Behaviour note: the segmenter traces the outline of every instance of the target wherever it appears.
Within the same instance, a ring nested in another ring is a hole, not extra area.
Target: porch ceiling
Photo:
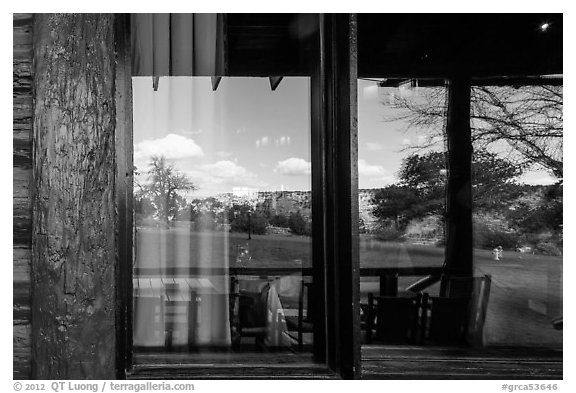
[[[479,77],[562,74],[563,18],[561,14],[358,14],[358,51],[359,77],[426,78],[442,78],[456,74],[464,74]],[[310,15],[284,14],[227,14],[228,74],[232,76],[288,76],[309,75],[308,67],[311,62],[314,47],[311,40],[313,29],[313,20]]]

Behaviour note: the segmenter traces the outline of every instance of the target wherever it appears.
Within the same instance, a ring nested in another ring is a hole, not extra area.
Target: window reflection
[[[398,81],[394,87],[380,82],[359,80],[359,134],[360,262],[364,272],[361,279],[362,331],[364,342],[387,344],[406,343],[422,345],[448,344],[486,346],[562,346],[563,162],[563,97],[562,86],[473,86],[471,96],[473,221],[474,225],[474,271],[472,277],[443,277],[445,191],[448,168],[444,140],[446,90],[441,81],[437,87],[418,87],[418,81]],[[447,295],[460,286],[473,295],[461,298]]]
[[[308,315],[308,289],[311,285],[311,227],[309,82],[307,78],[285,78],[275,92],[270,90],[268,80],[261,78],[224,78],[215,92],[209,78],[160,77],[158,91],[152,90],[149,78],[133,78],[134,104],[135,225],[134,306],[134,347],[139,350],[182,351],[215,350],[232,352],[280,350],[298,353],[311,351],[313,343],[311,324],[312,315]]]
[[[443,100],[445,93],[444,88],[418,88],[409,84],[401,84],[397,86],[380,86],[374,81],[359,80],[359,151],[360,263],[363,270],[360,284],[363,333],[365,342],[398,343],[418,343],[423,339],[421,326],[422,300],[420,292],[425,290],[428,295],[438,295],[440,288],[437,279],[416,287],[425,279],[439,274],[444,260],[444,234],[445,190],[447,178],[446,159],[442,135],[422,133],[424,125],[411,127],[410,108],[425,105],[428,99]],[[442,122],[445,113],[441,106],[436,110]]]
[[[475,262],[475,273],[491,275],[492,279],[484,333],[484,345],[553,346],[562,346],[562,303],[563,175],[562,155],[563,137],[563,86],[533,86],[511,87],[475,86],[472,90],[472,123],[476,137],[474,143],[475,155],[473,177]]]

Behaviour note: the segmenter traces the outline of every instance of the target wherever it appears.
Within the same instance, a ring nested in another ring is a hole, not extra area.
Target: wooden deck
[[[530,348],[481,348],[477,349],[452,347],[392,346],[362,346],[362,379],[509,379],[545,379],[554,380],[563,378],[563,357],[562,350],[557,350]]]
[[[563,357],[562,350],[527,348],[491,348],[477,349],[453,347],[391,346],[364,345],[362,349],[362,379],[421,380],[445,380],[452,379],[475,380],[483,379],[530,380],[536,379],[559,380],[563,378]],[[182,353],[174,354],[156,353],[138,354],[134,356],[135,366],[126,379],[335,379],[340,378],[323,365],[314,363],[311,355],[285,352],[279,353],[222,353]]]
[[[140,353],[134,355],[134,368],[127,376],[128,380],[149,379],[337,379],[338,375],[332,372],[324,365],[314,363],[311,355],[286,352],[275,353],[247,352],[241,353],[214,352],[210,353],[169,353]]]

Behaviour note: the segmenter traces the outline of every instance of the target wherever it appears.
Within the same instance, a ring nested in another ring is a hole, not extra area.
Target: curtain
[[[225,64],[224,27],[223,14],[133,14],[131,18],[133,76],[221,76],[226,73]]]

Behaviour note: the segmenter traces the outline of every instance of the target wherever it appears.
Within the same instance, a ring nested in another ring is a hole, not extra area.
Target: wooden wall
[[[32,174],[32,117],[33,109],[32,86],[32,62],[33,56],[32,39],[32,14],[14,14],[13,19],[13,349],[14,353],[13,362],[13,379],[30,379],[31,352],[30,337],[31,326],[30,321],[30,272],[31,250],[31,190],[30,185]]]

